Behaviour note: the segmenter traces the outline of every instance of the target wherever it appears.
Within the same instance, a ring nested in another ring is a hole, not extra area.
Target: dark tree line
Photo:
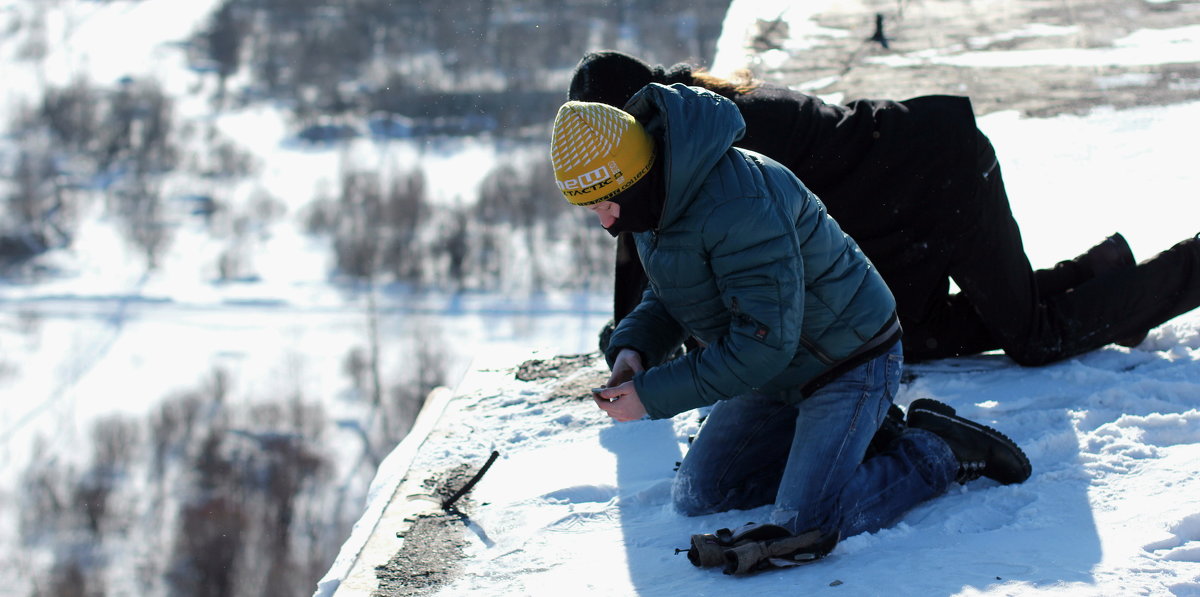
[[[6,260],[0,255],[0,265],[14,265],[47,249],[69,245],[85,194],[98,191],[104,193],[130,240],[142,249],[152,267],[167,239],[162,226],[161,179],[178,165],[173,102],[153,80],[125,80],[116,89],[100,89],[81,79],[65,87],[47,89],[38,104],[27,107],[9,126],[19,148],[19,159],[10,175],[17,183],[2,203],[8,227],[0,231],[0,245],[13,238],[26,239],[29,253]]]
[[[562,97],[571,68],[587,48],[598,46],[635,46],[662,61],[709,59],[728,1],[643,1],[449,0],[432,4],[410,0],[224,0],[194,41],[221,81],[221,102],[229,81],[238,82],[229,92],[244,101],[272,100],[292,107],[299,137],[320,143],[368,132],[384,138],[489,133],[544,144],[545,128]],[[182,169],[215,179],[250,175],[255,167],[246,155],[209,131],[196,152],[183,152],[185,139],[206,133],[179,129],[173,100],[152,80],[128,79],[109,89],[80,79],[66,86],[49,88],[9,126],[20,150],[5,174],[12,180],[0,209],[0,276],[22,275],[31,258],[49,249],[69,246],[85,196],[99,192],[151,269],[172,240],[163,191],[165,177]],[[433,215],[422,202],[423,188],[400,189],[370,173],[346,174],[339,192],[327,199],[359,215],[337,218],[338,271],[359,279],[369,272],[405,282],[435,282],[445,287],[493,288],[516,267],[561,239],[562,226],[531,223],[530,219],[553,220],[536,201],[522,205],[518,221],[499,220],[525,242],[517,246],[467,206],[450,215]],[[236,280],[254,276],[241,225],[234,225],[230,245],[217,266],[219,279]],[[550,187],[526,172],[506,173],[525,185],[509,201]],[[533,262],[529,280],[537,287],[554,277],[549,266]],[[206,201],[206,218],[222,208],[219,198],[197,197]],[[481,189],[484,212],[496,190]],[[407,200],[414,209],[397,212]]]
[[[109,215],[115,216],[128,240],[144,254],[148,266],[153,268],[170,241],[163,190],[165,180],[171,175],[190,174],[211,180],[228,180],[250,175],[256,167],[251,158],[210,127],[202,131],[180,126],[173,99],[153,79],[126,79],[111,87],[98,86],[82,78],[60,87],[48,87],[34,103],[23,107],[8,125],[8,134],[15,141],[17,158],[0,175],[12,181],[0,198],[0,275],[19,276],[30,259],[47,250],[70,246],[81,212],[92,197],[104,198]],[[203,135],[198,151],[183,151],[186,140]]]
[[[337,195],[315,200],[307,215],[307,231],[330,239],[338,275],[375,284],[402,283],[414,288],[460,291],[542,291],[552,289],[606,288],[609,283],[612,240],[595,226],[588,213],[568,206],[554,186],[549,164],[544,159],[531,162],[502,161],[482,180],[476,200],[466,205],[432,205],[421,171],[403,172],[386,182],[376,171],[354,171],[343,174]]]
[[[564,96],[570,70],[585,51],[599,46],[635,48],[663,62],[710,62],[729,0],[575,0],[564,2],[537,0],[445,0],[432,3],[415,0],[225,0],[195,41],[220,78],[223,97],[228,80],[243,73],[244,87],[235,91],[243,102],[269,98],[290,103],[301,127],[332,117],[387,113],[423,120],[476,118],[460,124],[459,132],[473,134],[489,128],[513,136],[526,126],[542,124]]]
[[[174,104],[153,81],[126,80],[115,89],[98,89],[82,79],[66,86],[47,89],[38,103],[27,107],[10,125],[10,133],[17,141],[19,157],[9,176],[18,183],[2,203],[6,224],[0,231],[0,264],[6,271],[47,249],[69,245],[84,194],[98,190],[105,192],[115,215],[119,216],[128,236],[146,255],[152,266],[166,239],[159,222],[161,207],[159,187],[162,176],[174,169],[179,158],[173,132]],[[14,238],[24,244],[14,248]]]

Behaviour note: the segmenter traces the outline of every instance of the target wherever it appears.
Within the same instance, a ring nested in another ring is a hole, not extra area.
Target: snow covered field
[[[377,477],[371,509],[317,594],[333,594],[361,541],[406,470],[410,476],[390,505],[408,513],[435,512],[436,506],[404,492],[450,466],[483,463],[493,449],[502,455],[471,493],[461,566],[452,566],[451,580],[421,594],[452,595],[1035,595],[1200,595],[1200,314],[1193,311],[1153,331],[1142,345],[1132,349],[1111,346],[1046,368],[1020,368],[998,353],[910,366],[898,403],[931,396],[1005,432],[1024,448],[1034,465],[1033,477],[1019,486],[1002,486],[985,479],[959,487],[916,508],[891,528],[843,540],[828,558],[809,566],[736,578],[692,567],[675,549],[688,547],[689,535],[766,519],[766,509],[685,519],[669,504],[672,473],[698,427],[698,412],[667,420],[614,424],[592,405],[586,390],[608,377],[601,358],[582,365],[557,359],[553,349],[516,355],[491,355],[477,363],[424,443],[387,463]],[[1034,266],[1045,266],[1076,254],[1116,230],[1124,234],[1142,259],[1200,231],[1200,169],[1195,167],[1194,134],[1200,127],[1200,100],[1183,104],[1116,111],[1100,107],[1085,115],[1028,120],[1013,112],[996,112],[979,120],[1000,154],[1013,207]],[[1197,42],[1192,28],[1123,38],[1120,60],[1141,64],[1178,59],[1160,44],[1187,50]],[[735,1],[726,25],[779,16],[778,6]],[[519,382],[513,375],[527,358],[562,365],[552,377]],[[1057,56],[1049,53],[1026,56],[1031,60],[1108,60],[1112,54],[1081,50]],[[724,45],[717,62],[730,69],[740,65]],[[363,595],[347,585],[338,595]],[[384,525],[377,532],[390,536],[398,529]]]

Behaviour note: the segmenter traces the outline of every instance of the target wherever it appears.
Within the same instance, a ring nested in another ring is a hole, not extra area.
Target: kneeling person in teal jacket
[[[700,88],[649,84],[621,110],[601,103],[569,102],[560,109],[553,128],[551,159],[559,189],[570,203],[593,210],[608,233],[632,232],[650,283],[642,301],[614,330],[606,355],[613,373],[595,403],[618,421],[668,417],[699,407],[714,405],[680,467],[673,488],[674,507],[688,516],[774,504],[773,522],[693,537],[690,559],[698,566],[722,566],[730,574],[809,561],[830,551],[840,538],[885,527],[915,505],[941,493],[952,483],[984,475],[1008,484],[1026,479],[1031,467],[1019,448],[999,432],[958,417],[950,407],[927,399],[910,404],[907,422],[891,413],[902,367],[901,333],[893,296],[868,259],[827,213],[823,204],[790,171],[763,155],[732,147],[745,131],[742,117],[733,102]],[[672,353],[690,336],[701,346],[673,359]],[[892,432],[868,455],[868,449],[881,425]]]

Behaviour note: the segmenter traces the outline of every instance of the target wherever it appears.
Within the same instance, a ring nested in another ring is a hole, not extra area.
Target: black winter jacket
[[[826,103],[813,96],[778,87],[766,86],[734,98],[747,124],[745,137],[735,145],[765,154],[791,169],[825,204],[831,214],[874,263],[895,294],[901,321],[924,321],[933,301],[945,294],[949,254],[966,225],[982,216],[978,187],[984,167],[979,164],[979,134],[969,99],[961,96],[925,96],[902,101],[858,100],[843,106]]]

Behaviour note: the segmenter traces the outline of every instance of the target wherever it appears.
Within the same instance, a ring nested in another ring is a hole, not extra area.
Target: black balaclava
[[[568,99],[573,100],[604,103],[621,109],[635,93],[651,82],[655,82],[667,85],[678,82],[691,84],[692,66],[681,63],[667,69],[660,65],[653,66],[633,56],[615,51],[600,51],[586,54],[577,65],[569,88]]]
[[[665,196],[665,188],[662,173],[662,157],[658,155],[649,172],[629,188],[615,196],[611,201],[620,206],[620,212],[615,222],[606,229],[613,238],[622,232],[636,233],[648,231],[657,227],[661,217]]]

